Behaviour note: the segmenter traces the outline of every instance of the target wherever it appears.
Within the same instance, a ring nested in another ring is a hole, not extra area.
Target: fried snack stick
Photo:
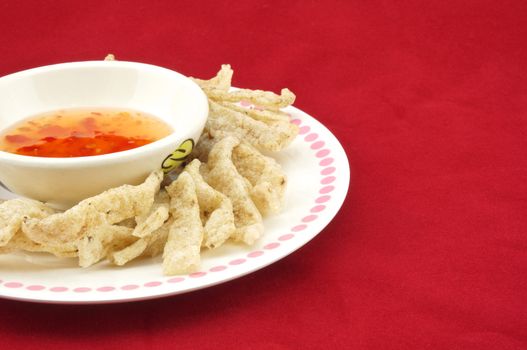
[[[191,158],[198,159],[203,163],[206,163],[208,160],[208,156],[213,146],[221,139],[213,137],[211,133],[205,128],[191,154]]]
[[[163,195],[157,196],[152,207],[148,213],[138,216],[135,218],[137,225],[136,225],[132,234],[133,235],[140,238],[146,237],[163,225],[164,222],[168,219],[169,215],[169,198],[165,191],[159,192],[165,194]]]
[[[106,220],[109,218],[99,213],[99,223],[88,226],[85,235],[79,240],[77,244],[79,252],[79,265],[83,267],[89,266],[106,257],[117,265],[122,265],[140,255],[148,245],[153,238],[151,237],[152,233],[161,227],[168,218],[168,196],[162,194],[158,192],[148,212],[135,216],[135,220],[137,224],[134,228],[111,224]]]
[[[220,101],[218,103],[227,108],[231,109],[235,111],[243,114],[251,118],[262,122],[271,125],[278,122],[290,124],[291,125],[287,125],[290,133],[296,135],[298,130],[298,126],[294,124],[290,123],[290,116],[282,111],[271,111],[263,109],[252,108],[248,108],[232,103]]]
[[[102,225],[109,225],[116,224],[124,220],[147,213],[151,208],[155,195],[158,191],[162,177],[162,171],[153,172],[142,184],[137,186],[125,185],[108,190],[96,196],[84,200],[72,208],[62,213],[57,213],[42,219],[26,218],[22,225],[22,229],[28,238],[36,243],[58,245],[76,241],[84,236],[89,229]]]
[[[147,246],[141,255],[148,256],[153,257],[162,254],[167,241],[169,232],[173,222],[173,218],[169,217],[169,218],[160,228],[153,232],[153,234],[149,236],[149,241]]]
[[[184,172],[190,173],[195,185],[197,198],[200,210],[200,216],[204,229],[204,236],[202,246],[212,249],[220,246],[230,237],[234,234],[235,230],[233,210],[231,202],[228,198],[205,182],[200,172],[200,168],[201,164],[199,160],[195,159],[185,167]]]
[[[42,203],[34,200],[26,199],[13,199],[0,203],[0,247],[5,246],[21,228],[24,218],[29,218],[42,219],[54,213],[53,210]]]
[[[171,198],[170,203],[170,212],[174,221],[170,227],[167,241],[163,253],[163,271],[166,275],[170,275],[193,272],[198,269],[200,264],[200,249],[203,237],[203,227],[201,221],[195,185],[190,174],[184,172],[179,175],[178,179],[166,188]]]
[[[211,101],[211,114],[203,132],[193,152],[193,156],[203,162],[208,161],[208,155],[213,146],[222,138],[229,135],[241,138],[259,149],[275,151],[282,149],[292,142],[298,132],[298,127],[294,124],[290,123],[290,119],[288,115],[282,112],[272,112],[263,110],[249,109],[232,104],[218,103]],[[239,129],[235,125],[245,125]]]
[[[120,250],[112,252],[107,258],[116,265],[121,266],[138,257],[147,255],[153,257],[162,253],[168,237],[169,230],[173,222],[173,221],[170,217],[168,220],[150,234],[140,239]]]
[[[104,222],[99,223],[101,224],[91,226],[87,228],[85,233],[76,243],[78,251],[79,262],[79,266],[84,267],[88,267],[96,263],[114,251],[120,250],[136,241],[136,237],[132,236],[132,229],[127,227],[105,223],[103,216],[99,219]]]
[[[193,79],[203,90],[208,95],[210,108],[209,117],[203,133],[194,152],[200,160],[206,161],[208,153],[216,142],[227,136],[233,136],[246,141],[261,150],[272,151],[279,151],[291,143],[298,133],[298,127],[291,123],[288,115],[279,110],[294,103],[295,96],[289,89],[282,89],[280,96],[270,91],[242,89],[230,90],[233,71],[229,65],[224,65],[215,77],[209,80]],[[258,106],[258,108],[244,108],[235,104],[243,101],[248,101]]]
[[[295,137],[298,131],[296,125],[280,121],[272,122],[264,122],[254,119],[243,113],[209,100],[209,104],[210,110],[204,133],[208,133],[212,138],[219,139],[229,136],[233,136],[249,143],[261,150],[274,151],[279,151],[289,145]]]
[[[78,257],[77,247],[73,244],[56,246],[41,244],[34,242],[27,238],[21,230],[18,230],[8,243],[8,244],[0,248],[0,254],[8,253],[21,250],[30,252],[49,253],[55,255],[56,257],[63,258]]]
[[[196,78],[189,78],[200,86],[204,90],[228,91],[230,88],[233,74],[233,70],[229,64],[224,64],[218,72],[216,76],[208,80],[204,80]]]
[[[121,266],[134,259],[142,255],[148,248],[154,244],[164,246],[167,238],[169,225],[172,221],[169,218],[168,208],[170,199],[166,191],[161,190],[156,197],[151,210],[147,215],[136,217],[137,225],[134,229],[132,235],[140,238],[136,241],[122,249],[109,254],[108,259],[118,266]],[[163,249],[156,249],[157,256]]]
[[[233,137],[226,137],[217,143],[212,149],[209,155],[204,177],[208,184],[228,197],[232,203],[234,214],[234,222],[236,230],[232,238],[236,241],[252,244],[263,235],[263,228],[262,217],[251,198],[249,193],[251,185],[248,180],[241,176],[232,162],[232,156],[233,148],[237,146],[240,141]]]
[[[285,88],[281,90],[281,94],[279,95],[269,91],[244,89],[238,89],[231,91],[225,91],[213,88],[209,89],[205,88],[204,90],[209,98],[217,102],[236,102],[247,101],[259,107],[274,111],[279,111],[280,108],[284,108],[294,103],[296,96],[289,89]]]
[[[252,187],[249,192],[252,200],[262,215],[276,214],[282,209],[286,186],[286,177],[279,164],[272,158],[265,156],[249,144],[242,142],[232,150],[232,161],[238,172],[251,183]]]
[[[275,111],[293,104],[295,99],[295,94],[286,88],[282,89],[280,96],[270,91],[243,89],[238,89],[230,91],[233,72],[230,65],[224,63],[216,76],[209,80],[205,80],[194,78],[190,78],[195,82],[203,89],[209,98],[219,102],[233,102],[248,101],[260,107],[264,107],[271,110]]]
[[[237,170],[251,185],[249,191],[251,198],[263,216],[277,213],[282,209],[287,181],[286,176],[278,163],[272,158],[265,156],[254,147],[247,143],[243,142],[241,144],[233,148],[233,155],[232,160]],[[195,157],[202,161],[207,161],[210,151],[219,140],[213,138],[208,134],[202,134],[196,150]]]

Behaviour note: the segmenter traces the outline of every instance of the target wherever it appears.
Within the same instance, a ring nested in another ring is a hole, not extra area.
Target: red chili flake
[[[46,137],[51,136],[64,136],[68,134],[68,131],[64,128],[60,126],[56,125],[47,124],[40,129],[38,133],[41,135]]]
[[[93,132],[96,128],[97,127],[95,118],[89,117],[84,119],[83,119],[81,123],[84,128],[89,132]]]
[[[32,139],[24,135],[17,134],[13,135],[6,135],[5,137],[6,141],[10,142],[11,143],[24,143],[29,141]]]
[[[77,157],[88,156],[118,152],[142,146],[154,141],[154,140],[132,138],[130,139],[122,136],[102,134],[94,137],[78,137],[56,138],[49,137],[37,144],[18,148],[16,154],[46,157]],[[133,140],[133,144],[128,142]]]

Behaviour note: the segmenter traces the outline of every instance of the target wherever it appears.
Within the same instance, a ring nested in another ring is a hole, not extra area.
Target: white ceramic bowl
[[[67,208],[81,200],[122,184],[137,184],[143,181],[150,172],[161,167],[164,160],[184,141],[190,139],[196,143],[208,116],[208,98],[196,84],[186,77],[174,71],[156,66],[141,63],[117,61],[89,61],[67,63],[41,67],[12,74],[0,78],[0,131],[21,120],[40,113],[67,108],[92,107],[107,107],[139,110],[160,118],[173,128],[173,134],[147,145],[126,151],[96,156],[67,158],[51,158],[24,156],[0,151],[0,180],[9,190],[20,195],[42,201],[59,208]]]

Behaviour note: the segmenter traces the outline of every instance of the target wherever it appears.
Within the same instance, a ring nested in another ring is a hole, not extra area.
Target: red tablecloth
[[[519,1],[263,1],[174,2],[82,1],[6,1],[0,2],[0,75],[36,66],[68,61],[99,59],[112,52],[122,59],[146,62],[168,67],[189,75],[207,77],[213,75],[222,63],[231,63],[235,70],[235,85],[276,90],[287,85],[299,96],[295,105],[319,119],[340,139],[349,157],[352,171],[351,188],[346,202],[334,221],[313,241],[289,257],[247,277],[198,292],[146,302],[95,306],[56,306],[0,300],[0,349],[157,349],[174,348],[289,349],[300,348],[399,349],[527,349],[527,76],[527,2]]]

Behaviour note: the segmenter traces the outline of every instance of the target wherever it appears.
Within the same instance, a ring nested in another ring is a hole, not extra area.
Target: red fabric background
[[[56,306],[0,300],[0,349],[75,349],[254,348],[279,349],[311,348],[390,349],[527,349],[527,160],[526,156],[527,136],[527,3],[520,1],[267,1],[256,2],[218,1],[215,5],[197,2],[51,1],[0,1],[0,75],[36,66],[75,60],[101,59],[110,51],[122,59],[153,63],[195,76],[208,77],[215,73],[221,63],[231,63],[236,71],[234,85],[275,90],[287,86],[298,94],[296,106],[318,118],[338,136],[351,159],[352,181],[348,199],[334,221],[312,242],[284,260],[244,278],[198,292],[146,302],[97,306]]]

